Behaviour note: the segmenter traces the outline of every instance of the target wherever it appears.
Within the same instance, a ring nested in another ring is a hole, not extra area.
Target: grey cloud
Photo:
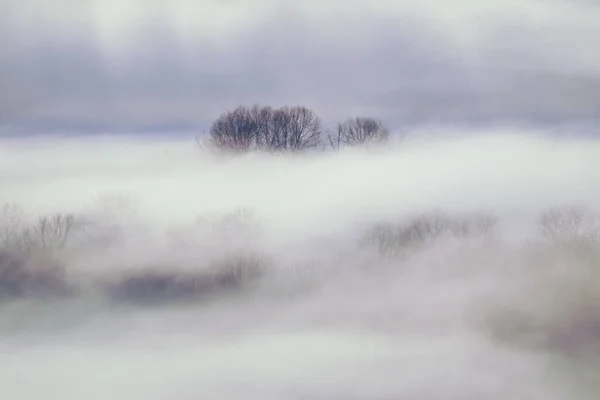
[[[456,47],[428,21],[408,16],[404,19],[367,16],[359,24],[346,26],[344,31],[317,29],[310,22],[286,13],[257,24],[229,40],[199,38],[192,46],[179,41],[175,28],[161,21],[149,26],[121,62],[100,45],[93,31],[83,31],[75,37],[58,34],[49,39],[39,32],[26,37],[17,35],[14,25],[4,24],[0,65],[0,103],[9,105],[14,98],[25,98],[28,108],[14,118],[14,123],[59,126],[94,124],[113,126],[189,125],[205,129],[218,114],[240,104],[302,104],[314,108],[328,123],[363,112],[385,118],[393,127],[431,122],[471,123],[536,122],[577,122],[597,119],[600,106],[600,72],[578,69],[577,56],[569,57],[569,45],[588,46],[600,37],[593,36],[597,30],[582,36],[571,31],[559,41],[543,42],[544,33],[509,23],[468,54]]]
[[[426,85],[402,88],[375,95],[373,101],[391,114],[395,114],[409,122],[417,122],[432,118],[438,121],[459,123],[463,122],[494,123],[532,122],[545,123],[591,122],[600,120],[598,113],[600,105],[600,78],[593,76],[573,76],[554,73],[502,71],[495,72],[494,79],[486,84],[470,84],[468,78],[457,76],[453,83],[447,83],[443,89]],[[449,75],[448,80],[453,80]]]

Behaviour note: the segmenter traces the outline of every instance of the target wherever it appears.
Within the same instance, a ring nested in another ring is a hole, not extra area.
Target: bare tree
[[[212,146],[222,150],[237,152],[245,152],[249,150],[258,148],[260,141],[260,134],[258,122],[256,121],[252,112],[246,108],[242,107],[238,107],[233,111],[222,114],[212,125],[210,129],[208,143]]]
[[[67,244],[68,240],[72,238],[76,231],[83,232],[86,228],[88,224],[83,218],[74,214],[65,214],[57,213],[52,215],[39,217],[33,224],[25,220],[25,215],[21,207],[16,204],[5,204],[0,213],[0,250],[7,250],[25,253],[41,249],[50,249],[55,250],[64,248]]]
[[[28,252],[34,250],[59,250],[64,248],[69,240],[77,229],[83,229],[85,225],[83,221],[74,214],[64,214],[58,213],[52,215],[39,217],[36,223],[31,226],[24,228],[20,233],[18,242],[16,244],[16,248],[22,252]]]
[[[2,213],[0,216],[0,246],[5,249],[13,247],[19,242],[22,230],[22,209],[18,204],[5,203],[2,208]]]
[[[285,107],[276,111],[273,116],[273,125],[274,129],[271,133],[271,141],[272,145],[271,149],[281,151],[288,151],[295,152],[315,147],[322,141],[323,131],[320,120],[313,111],[300,106],[291,108]]]
[[[367,143],[384,142],[389,138],[389,131],[380,120],[369,117],[358,117],[351,118],[342,123],[338,124],[337,133],[329,136],[330,145],[334,148],[338,149],[343,146],[349,146],[362,145]]]
[[[319,117],[312,111],[304,107],[285,107],[277,109],[255,105],[252,109],[239,106],[236,110],[222,114],[212,125],[209,134],[208,145],[223,150],[237,152],[246,152],[252,150],[259,150],[289,152],[296,152],[317,146],[322,142],[323,131]]]
[[[37,225],[34,226],[32,231],[39,244],[44,248],[63,248],[66,244],[69,237],[73,230],[80,227],[81,223],[74,214],[62,214],[58,213],[50,216],[39,217]]]
[[[268,149],[273,147],[272,138],[275,127],[274,120],[276,111],[270,107],[263,107],[256,105],[250,109],[250,115],[254,121],[257,129],[256,146],[259,149]]]
[[[570,242],[574,241],[592,243],[597,243],[600,239],[600,218],[590,211],[584,208],[572,207],[555,207],[543,213],[539,219],[539,225],[542,236],[546,239],[552,242]]]

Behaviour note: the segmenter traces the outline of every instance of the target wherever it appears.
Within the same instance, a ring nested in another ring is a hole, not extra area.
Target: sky
[[[4,130],[40,132],[55,130],[90,132],[98,130],[206,130],[221,113],[240,105],[304,105],[314,110],[328,125],[352,116],[366,115],[381,118],[393,129],[433,124],[470,125],[598,126],[600,104],[600,53],[596,51],[600,36],[600,3],[583,0],[492,0],[483,2],[466,0],[376,1],[177,0],[167,1],[146,0],[3,0],[0,5],[0,114]]]

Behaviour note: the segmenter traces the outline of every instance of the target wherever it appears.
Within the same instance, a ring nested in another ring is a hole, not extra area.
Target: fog
[[[1,202],[15,206],[4,209],[2,231],[17,217],[25,224],[34,224],[37,216],[72,213],[86,222],[86,228],[75,231],[67,245],[48,256],[58,264],[69,291],[64,295],[28,292],[0,298],[0,392],[11,399],[420,399],[592,399],[598,396],[598,270],[598,247],[562,247],[543,240],[539,233],[539,216],[551,207],[576,207],[600,213],[600,142],[596,139],[553,137],[541,132],[497,129],[467,132],[416,132],[383,148],[356,149],[291,156],[254,153],[234,158],[200,150],[193,139],[142,138],[128,135],[79,138],[3,139],[0,145]],[[494,215],[498,229],[477,234],[429,236],[388,253],[364,238],[373,227],[383,224],[407,224],[414,218],[439,213],[460,219],[473,215]],[[210,287],[200,294],[177,279],[195,279],[232,259],[251,274],[241,285]],[[126,280],[147,273],[168,277],[172,292],[134,294]],[[49,260],[40,257],[27,268],[38,268]]]

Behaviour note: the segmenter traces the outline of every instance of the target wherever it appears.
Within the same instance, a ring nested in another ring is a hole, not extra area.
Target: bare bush
[[[35,224],[31,225],[25,219],[25,215],[21,207],[15,204],[5,204],[0,215],[0,297],[7,298],[13,298],[22,296],[67,294],[70,290],[66,282],[66,275],[62,265],[53,253],[63,248],[74,231],[81,223],[74,214],[58,214],[40,217]]]
[[[211,283],[203,276],[200,277],[190,274],[173,273],[166,270],[156,269],[126,275],[116,282],[108,285],[107,290],[109,297],[116,301],[127,301],[139,303],[147,303],[152,302],[185,299],[198,294],[198,292],[202,293],[211,288]]]
[[[2,209],[2,213],[0,216],[0,246],[4,249],[11,249],[19,246],[22,240],[24,227],[23,224],[23,211],[20,205],[8,203],[3,205]]]
[[[58,213],[50,216],[43,216],[39,218],[36,225],[32,228],[31,232],[32,240],[43,248],[61,249],[65,247],[70,236],[74,231],[82,226],[82,222],[73,214],[62,214]]]
[[[85,229],[86,223],[83,218],[71,213],[64,214],[58,213],[46,216],[41,216],[32,224],[25,221],[23,210],[19,205],[11,204],[4,204],[0,219],[0,247],[6,250],[17,251],[25,253],[38,250],[60,250],[64,248],[76,232],[80,232]]]
[[[24,297],[35,297],[64,296],[72,293],[72,289],[67,282],[66,275],[64,268],[53,260],[21,254],[4,250],[6,251],[0,251],[0,300],[12,300]]]
[[[217,260],[213,262],[209,270],[212,274],[213,278],[219,285],[232,288],[241,287],[242,285],[262,277],[266,270],[268,262],[265,257],[255,253],[249,252],[238,252],[237,254],[233,254]]]
[[[494,216],[483,214],[476,214],[453,218],[440,212],[422,215],[412,219],[406,224],[380,224],[368,231],[363,243],[374,246],[382,253],[389,253],[432,242],[444,236],[461,237],[474,237],[494,233],[497,220]]]
[[[595,245],[600,244],[600,220],[599,216],[584,208],[583,207],[555,207],[543,213],[538,220],[540,232],[543,238],[555,244],[562,243],[577,243],[591,245]]]
[[[434,240],[438,238],[442,235],[450,231],[452,227],[452,221],[444,214],[437,212],[429,215],[423,215],[415,218],[407,225],[402,228],[398,231],[398,238],[400,242],[409,244],[416,243],[423,243],[429,240]]]
[[[363,145],[369,143],[381,143],[386,141],[389,137],[389,131],[380,120],[370,117],[358,117],[351,118],[342,123],[338,124],[336,135],[329,135],[329,142],[332,147],[338,149],[344,146],[352,146]]]
[[[255,254],[234,254],[219,260],[208,267],[193,271],[174,270],[167,267],[143,270],[131,273],[124,276],[117,281],[107,285],[107,294],[112,300],[120,302],[132,302],[142,304],[154,304],[158,302],[185,301],[223,294],[243,287],[263,275],[265,266],[265,259]]]
[[[494,215],[483,213],[476,213],[453,219],[451,226],[451,231],[455,236],[464,237],[468,237],[486,235],[495,233],[498,220]]]

